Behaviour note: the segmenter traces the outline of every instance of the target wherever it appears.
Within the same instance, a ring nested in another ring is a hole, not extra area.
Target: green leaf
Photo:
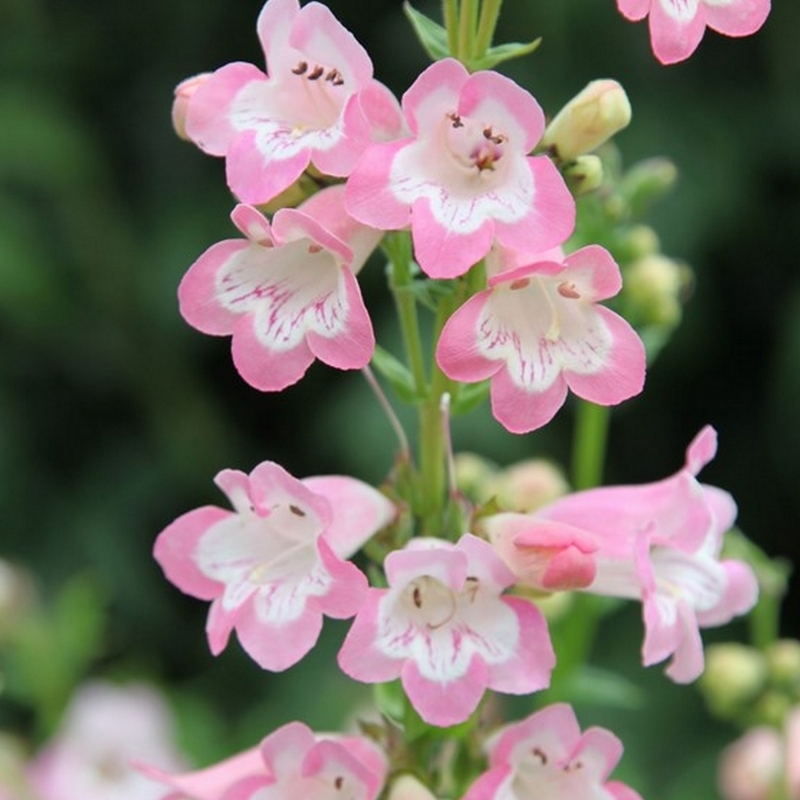
[[[371,363],[381,375],[387,379],[397,394],[404,402],[413,403],[417,401],[418,397],[414,380],[412,374],[405,365],[389,352],[376,344]]]
[[[484,55],[476,59],[470,61],[469,67],[473,70],[483,70],[490,69],[498,64],[512,59],[521,57],[532,53],[538,48],[542,41],[542,37],[540,37],[528,43],[508,43],[489,48]]]
[[[466,413],[478,407],[485,401],[489,394],[490,388],[490,381],[486,380],[478,383],[465,385],[461,387],[456,397],[451,406],[451,415],[456,416]]]
[[[589,665],[582,665],[567,680],[561,688],[559,694],[573,704],[585,704],[634,710],[642,708],[646,703],[646,696],[642,688],[616,672]]]
[[[419,303],[434,312],[438,310],[441,301],[446,298],[452,296],[457,290],[456,282],[447,280],[419,279],[414,281],[408,289]]]
[[[412,26],[423,48],[433,61],[445,58],[451,55],[448,45],[447,31],[443,26],[413,8],[408,1],[403,4],[404,11]]]

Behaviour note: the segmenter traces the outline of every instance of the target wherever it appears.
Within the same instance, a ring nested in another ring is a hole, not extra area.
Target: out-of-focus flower
[[[384,563],[389,589],[370,589],[339,653],[339,665],[352,678],[369,683],[384,682],[400,678],[409,699],[424,721],[442,727],[463,723],[476,708],[487,688],[511,694],[526,694],[547,687],[555,661],[545,621],[533,604],[520,598],[500,596],[515,578],[487,542],[466,533],[456,544],[434,539],[414,539],[403,550],[391,552]]]
[[[639,794],[625,784],[607,779],[621,757],[623,748],[619,739],[606,729],[593,727],[582,733],[572,708],[564,702],[549,706],[521,721],[501,728],[488,742],[489,768],[470,788],[463,800],[526,800],[530,798],[588,800],[641,800]]]
[[[178,752],[174,740],[171,715],[161,695],[149,686],[136,684],[120,686],[94,681],[79,689],[66,711],[59,731],[56,736],[32,762],[29,769],[30,782],[39,800],[161,800],[164,791],[159,786],[132,766],[132,761],[144,761],[171,772],[185,768],[185,761]]]
[[[591,82],[564,106],[547,126],[540,146],[552,150],[560,160],[569,161],[581,155],[592,152],[631,122],[631,106],[624,89],[616,80],[600,79]]]
[[[488,497],[495,496],[500,507],[513,512],[528,513],[566,494],[570,489],[562,470],[554,463],[545,459],[528,459],[511,465],[488,478],[486,482],[485,493]]]
[[[706,27],[728,36],[739,37],[753,34],[763,25],[770,11],[771,0],[617,0],[618,9],[628,20],[639,21],[649,15],[649,28],[652,47],[656,57],[662,64],[672,64],[686,59],[694,52],[703,37]]]
[[[212,602],[206,627],[212,653],[220,653],[234,628],[244,649],[264,669],[280,672],[300,660],[314,645],[321,630],[323,614],[337,618],[349,618],[358,611],[367,588],[367,580],[356,566],[345,560],[394,516],[394,506],[375,489],[355,479],[341,476],[324,476],[298,481],[274,462],[262,462],[249,475],[230,469],[218,474],[215,481],[231,501],[233,512],[209,505],[184,514],[164,530],[156,541],[154,554],[169,580],[186,593]]]
[[[562,244],[573,230],[576,206],[553,162],[546,156],[528,157],[544,131],[544,115],[534,98],[514,82],[498,73],[483,71],[471,74],[455,59],[443,59],[426,68],[401,100],[412,137],[370,146],[348,180],[346,200],[349,212],[364,223],[385,230],[411,228],[415,254],[423,271],[433,278],[452,278],[462,274],[486,255],[495,240],[504,246],[532,254]]]
[[[617,294],[622,284],[619,269],[610,254],[600,246],[587,246],[560,261],[538,261],[490,277],[488,289],[473,296],[452,315],[442,331],[435,356],[443,372],[451,379],[474,383],[491,377],[491,404],[494,417],[511,432],[522,433],[537,429],[549,422],[564,403],[568,389],[584,399],[603,405],[615,405],[641,392],[645,371],[644,345],[629,324],[618,315],[598,303]]]
[[[174,91],[174,97],[172,109],[172,119],[173,127],[178,137],[188,141],[189,138],[186,132],[186,119],[189,101],[198,88],[210,77],[211,73],[206,72],[191,77],[184,80],[177,85]]]
[[[434,794],[416,778],[409,774],[403,774],[396,778],[391,784],[387,798],[387,800],[436,800]]]

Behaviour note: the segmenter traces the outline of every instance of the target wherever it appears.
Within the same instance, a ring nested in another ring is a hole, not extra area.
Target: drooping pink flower
[[[536,608],[523,598],[501,596],[502,591],[514,582],[514,576],[485,541],[466,533],[456,544],[430,539],[414,539],[405,549],[392,552],[384,562],[389,589],[370,589],[338,655],[341,669],[356,680],[371,683],[390,681],[399,677],[413,706],[427,723],[444,727],[465,721],[476,708],[486,689],[515,694],[529,693],[547,687],[555,660],[544,619]]]
[[[171,715],[163,698],[151,687],[141,684],[121,686],[95,681],[85,685],[76,693],[66,711],[57,735],[31,763],[29,771],[30,782],[39,800],[158,800],[164,795],[161,788],[134,768],[131,762],[135,760],[147,761],[165,770],[185,769],[185,760],[177,753]]]
[[[755,33],[764,23],[770,11],[771,0],[617,0],[618,9],[628,20],[639,21],[649,15],[649,26],[652,48],[657,59],[664,64],[672,64],[686,59],[694,52],[703,37],[706,27],[728,36],[739,37]]]
[[[308,800],[341,800],[348,797],[357,800],[374,800],[381,788],[387,772],[386,756],[369,740],[360,736],[331,736],[315,734],[301,722],[292,722],[280,728],[265,738],[259,746],[203,770],[181,775],[172,775],[147,767],[140,767],[146,775],[175,790],[162,800],[261,800],[265,798]]]
[[[587,590],[594,593],[642,600],[645,629],[643,660],[646,667],[672,656],[666,672],[676,683],[694,681],[703,672],[704,658],[699,628],[720,625],[751,609],[757,598],[758,586],[750,566],[738,560],[719,560],[724,533],[730,529],[736,516],[736,503],[726,491],[697,482],[696,475],[715,456],[717,444],[716,432],[708,425],[697,435],[687,449],[685,466],[672,477],[651,484],[606,487],[574,493],[536,511],[535,517],[577,527],[593,535],[599,547],[595,555],[597,576]]]
[[[564,403],[568,388],[580,397],[602,405],[615,405],[642,391],[645,371],[644,345],[629,324],[618,315],[597,303],[618,293],[622,285],[619,269],[606,249],[590,245],[564,258],[562,262],[547,260],[491,275],[488,288],[472,297],[451,316],[441,334],[436,353],[437,362],[445,374],[457,381],[475,382],[491,377],[491,400],[493,416],[510,431],[520,434],[544,426]]]
[[[268,76],[251,64],[236,62],[218,69],[193,93],[187,108],[185,134],[203,150],[212,155],[225,157],[228,183],[234,194],[245,203],[264,204],[294,183],[311,162],[323,174],[343,177],[348,175],[370,138],[385,139],[399,135],[403,123],[396,100],[384,86],[372,79],[372,64],[365,50],[324,5],[314,1],[301,8],[297,0],[268,0],[258,17],[257,30],[269,69]]]
[[[233,470],[224,470],[214,479],[233,505],[233,512],[209,505],[184,514],[159,534],[153,553],[170,581],[185,593],[212,602],[206,628],[212,653],[218,654],[226,645],[233,628],[246,652],[264,669],[280,672],[300,660],[314,645],[321,629],[323,614],[336,618],[349,618],[357,612],[367,589],[367,580],[354,564],[343,560],[353,554],[372,534],[389,522],[395,512],[391,503],[375,489],[355,479],[341,476],[322,476],[299,481],[274,462],[262,462],[249,475]]]
[[[563,243],[573,230],[575,210],[573,199],[552,162],[546,156],[528,156],[544,132],[544,115],[533,97],[508,78],[489,71],[470,73],[455,59],[444,59],[429,66],[403,96],[402,105],[412,136],[394,142],[370,145],[347,182],[347,206],[352,215],[366,224],[385,230],[411,228],[416,257],[422,269],[433,278],[451,278],[462,274],[487,254],[493,242],[532,254]]]
[[[462,800],[526,800],[534,797],[540,800],[640,800],[639,794],[625,784],[607,779],[621,757],[623,748],[619,739],[606,729],[593,726],[582,733],[572,708],[568,704],[560,703],[546,707],[520,722],[503,727],[488,742],[489,770],[479,777]]]
[[[210,335],[232,335],[232,358],[238,371],[249,384],[263,391],[279,391],[298,381],[316,358],[338,369],[361,369],[370,361],[376,340],[355,276],[382,234],[361,225],[345,214],[343,206],[343,187],[337,185],[316,194],[298,209],[281,209],[275,214],[272,225],[254,206],[238,205],[231,214],[233,222],[246,238],[225,240],[212,246],[189,268],[178,289],[181,313],[189,324]]]

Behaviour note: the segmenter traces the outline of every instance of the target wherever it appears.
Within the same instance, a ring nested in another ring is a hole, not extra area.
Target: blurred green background
[[[223,502],[211,481],[226,466],[248,470],[263,459],[277,460],[296,476],[342,471],[378,483],[390,468],[394,444],[390,430],[360,378],[315,365],[299,385],[277,396],[262,395],[241,382],[230,363],[229,340],[205,337],[185,325],[177,313],[176,286],[188,266],[210,244],[233,235],[223,164],[175,138],[169,121],[173,86],[184,77],[239,59],[264,66],[254,27],[262,0],[137,0],[0,0],[0,555],[34,570],[45,594],[55,594],[73,574],[92,573],[111,615],[95,672],[149,673],[170,685],[198,757],[214,757],[254,741],[281,722],[297,717],[331,728],[363,690],[339,675],[332,658],[345,628],[327,623],[321,646],[302,667],[283,676],[264,675],[232,645],[216,662],[208,653],[203,632],[205,604],[184,598],[165,581],[149,555],[155,535],[177,515],[200,504]],[[676,471],[691,436],[710,421],[720,432],[720,453],[702,478],[731,491],[740,503],[740,526],[770,554],[800,560],[800,269],[795,238],[800,227],[800,3],[777,0],[770,20],[758,36],[736,42],[709,33],[690,62],[664,69],[650,54],[646,25],[623,21],[612,0],[506,0],[497,41],[545,37],[539,52],[505,70],[531,90],[550,115],[592,78],[614,77],[627,87],[635,123],[617,139],[627,163],[658,154],[674,159],[681,173],[677,190],[652,215],[665,252],[692,264],[697,282],[683,324],[650,373],[644,394],[614,412],[607,475],[612,482],[652,481]],[[653,695],[645,712],[592,710],[581,717],[585,724],[607,721],[630,738],[629,777],[652,799],[708,796],[716,747],[734,732],[706,722],[694,689],[676,689],[655,670],[638,668],[641,625],[633,608],[602,638],[597,656],[643,683]],[[380,79],[400,94],[427,63],[395,0],[330,0],[328,5],[368,48]],[[567,459],[572,418],[570,405],[546,431],[523,437],[508,436],[486,413],[476,412],[455,425],[456,449],[475,449],[503,464],[532,454]],[[362,274],[380,340],[392,342],[394,326],[378,262]],[[800,635],[800,589],[795,581],[784,614],[784,633]],[[22,710],[0,707],[0,721],[25,722]],[[418,3],[419,8],[436,17],[437,3]]]

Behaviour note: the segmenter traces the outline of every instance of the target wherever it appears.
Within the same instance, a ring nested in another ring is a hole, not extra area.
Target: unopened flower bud
[[[687,266],[660,254],[655,253],[637,260],[625,270],[623,294],[630,310],[630,316],[634,324],[655,325],[665,327],[674,327],[681,319],[681,298],[687,286],[691,281],[691,272]]]
[[[174,99],[172,109],[172,121],[174,129],[180,139],[190,140],[186,133],[186,119],[190,98],[199,87],[210,77],[211,73],[201,73],[186,79],[177,85],[174,91]]]
[[[738,643],[723,643],[709,646],[706,650],[706,666],[701,681],[701,686],[711,709],[721,716],[728,718],[737,716],[765,687],[767,678],[767,663],[763,654],[753,648]]]
[[[626,172],[620,183],[620,191],[628,206],[630,213],[634,216],[644,213],[652,202],[663,196],[673,187],[677,180],[678,174],[677,168],[673,162],[663,157],[656,157],[639,162]]]
[[[631,119],[631,107],[625,91],[618,82],[608,79],[591,81],[583,90],[565,105],[548,126],[542,140],[543,146],[554,151],[560,160],[567,161],[594,150],[628,125]]]
[[[478,502],[486,501],[494,494],[493,485],[497,469],[491,462],[474,453],[463,452],[455,454],[454,459],[456,485],[464,494]]]
[[[790,689],[800,687],[800,641],[792,639],[783,639],[775,642],[767,649],[766,654],[770,679],[776,685]]]
[[[768,691],[761,696],[754,707],[752,716],[754,720],[760,724],[765,724],[775,727],[779,727],[783,724],[792,708],[793,702],[785,693],[778,691]]]
[[[601,160],[598,156],[589,154],[579,156],[565,167],[562,173],[567,184],[573,194],[578,195],[586,194],[596,189],[603,183],[603,165]]]
[[[416,778],[409,774],[402,774],[392,783],[386,800],[437,800],[431,791],[426,787]]]
[[[768,800],[781,779],[783,763],[783,743],[780,734],[774,729],[764,726],[751,729],[722,752],[719,762],[718,775],[718,782],[720,793],[726,800]]]
[[[638,224],[629,227],[622,235],[620,246],[624,253],[620,260],[630,262],[658,253],[660,249],[660,241],[658,235],[654,229],[648,225]]]
[[[544,459],[528,459],[513,465],[499,472],[489,481],[490,493],[496,496],[500,507],[517,512],[528,513],[566,494],[569,490],[569,486],[561,469],[553,463]]]

